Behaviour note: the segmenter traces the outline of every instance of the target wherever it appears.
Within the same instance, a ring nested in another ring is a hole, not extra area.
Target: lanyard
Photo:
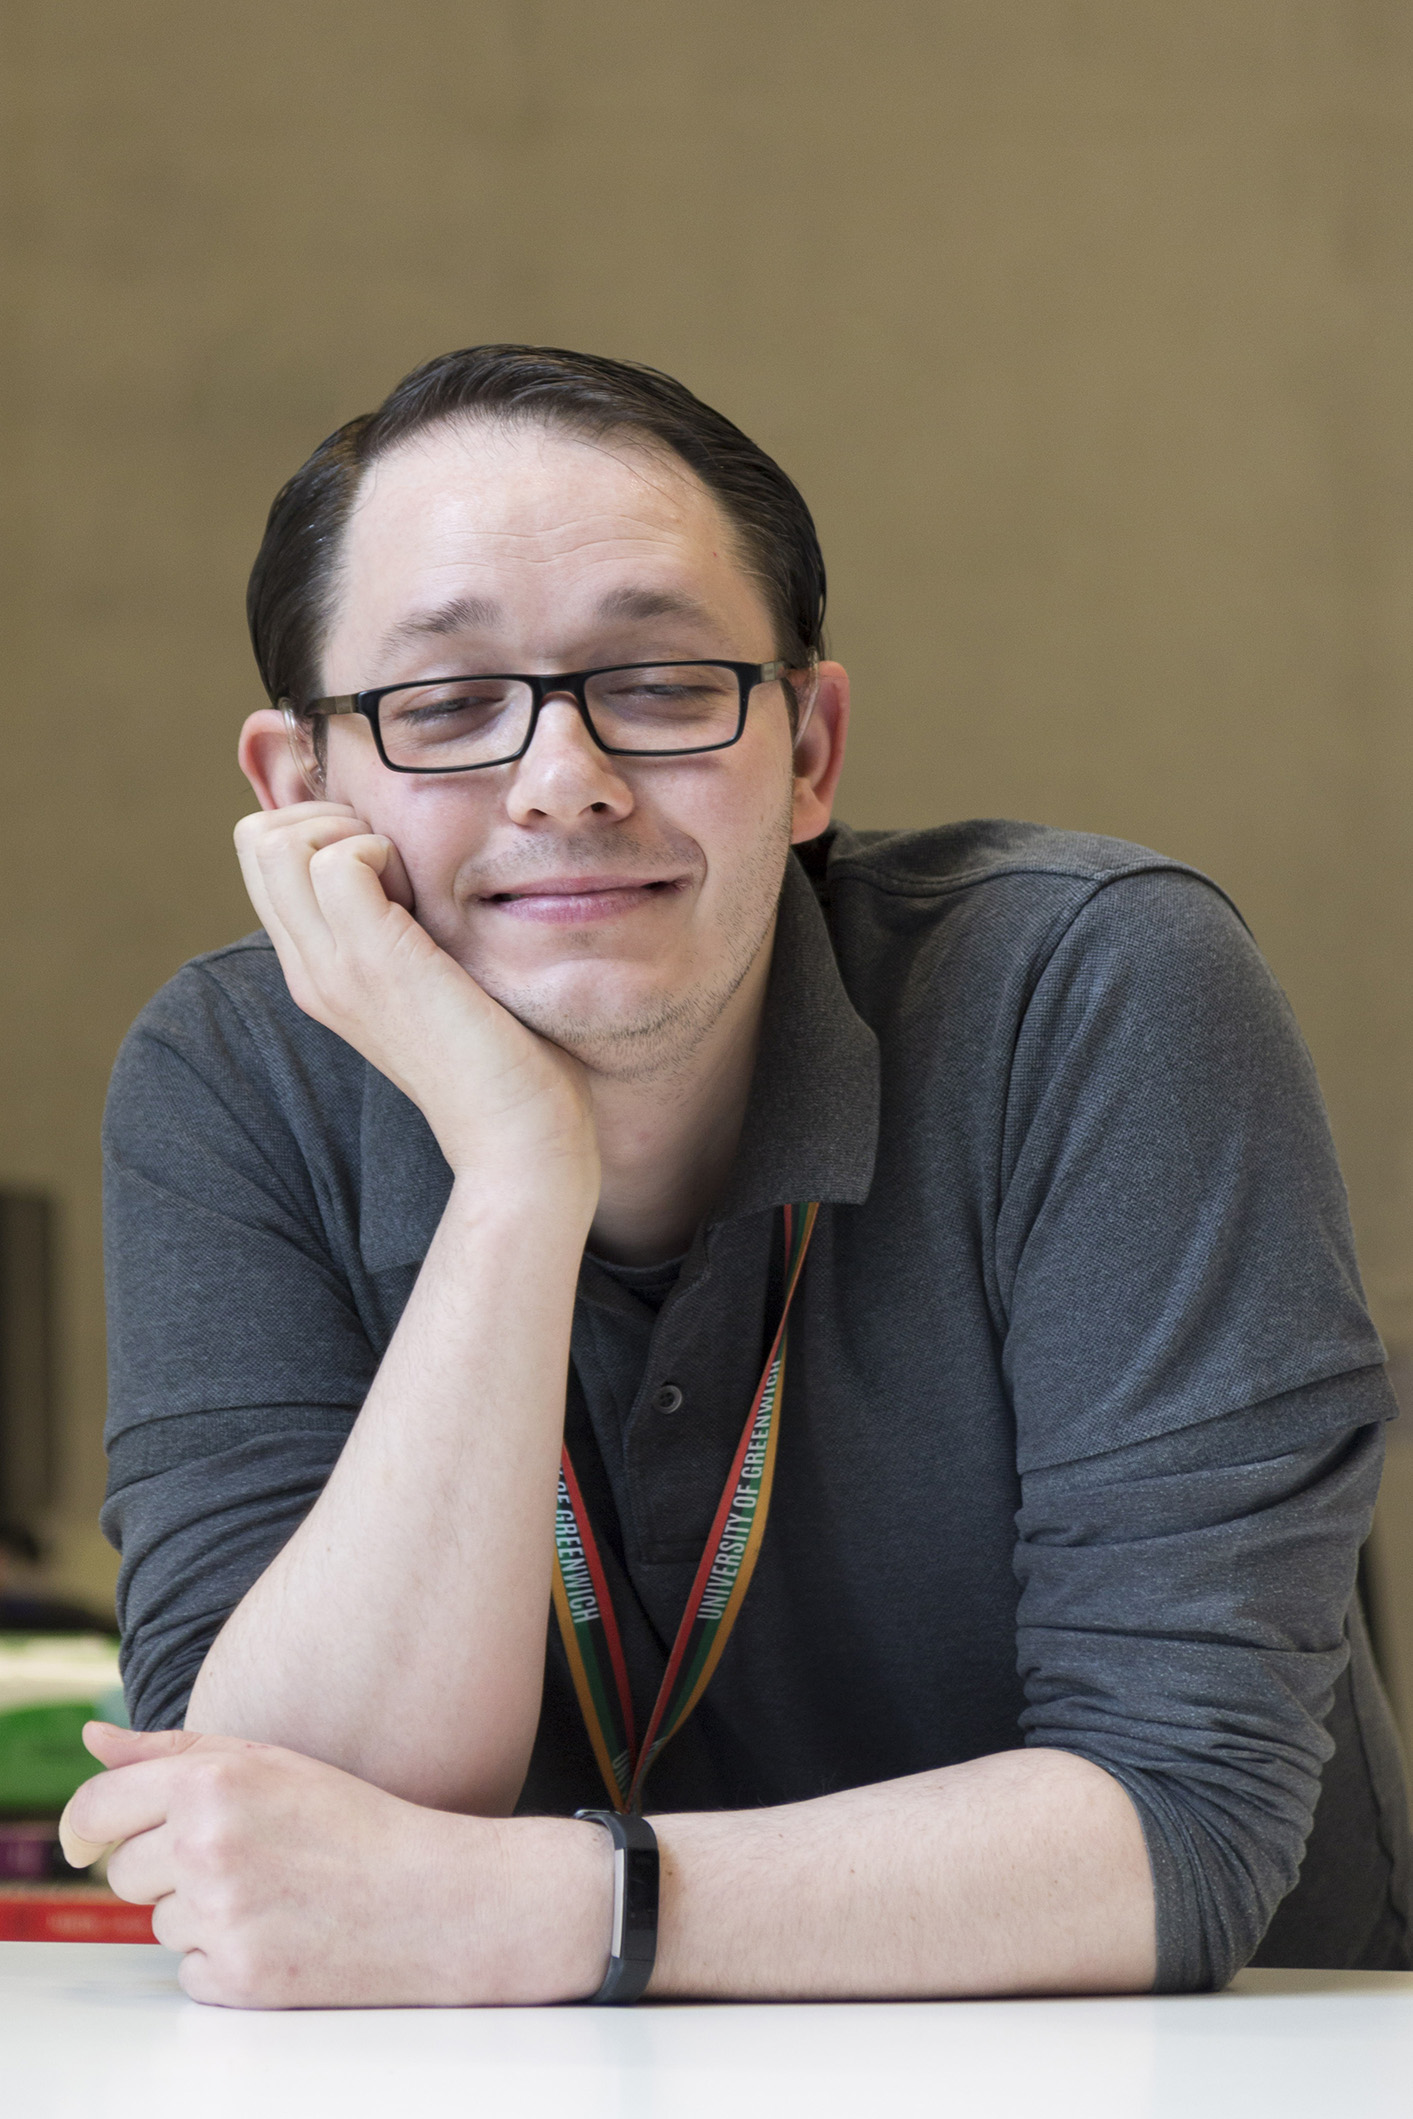
[[[555,1528],[554,1606],[577,1697],[600,1772],[616,1811],[638,1811],[644,1779],[658,1755],[694,1709],[712,1677],[740,1611],[762,1543],[771,1496],[787,1345],[789,1312],[817,1216],[819,1202],[783,1207],[786,1257],[784,1297],[780,1320],[738,1444],[645,1734],[638,1745],[621,1639],[599,1552],[566,1447],[562,1453]]]

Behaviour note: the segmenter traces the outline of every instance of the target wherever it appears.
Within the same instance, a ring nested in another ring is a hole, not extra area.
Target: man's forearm
[[[1147,1989],[1156,1975],[1154,1905],[1150,1868],[1139,1818],[1121,1785],[1091,1763],[1065,1752],[1025,1749],[776,1810],[663,1818],[659,1829],[665,1872],[658,1964],[652,1994],[750,1997],[915,1996]]]
[[[572,1196],[523,1204],[459,1180],[401,1322],[339,1462],[310,1515],[229,1618],[198,1674],[187,1727],[252,1737],[323,1759],[416,1802],[493,1814],[513,1806],[529,1757],[539,1711],[555,1497],[574,1287],[591,1205]]]
[[[661,1918],[652,1996],[733,1999],[882,1998],[1146,1990],[1156,1977],[1155,1912],[1150,1869],[1138,1815],[1120,1784],[1086,1760],[1058,1751],[1026,1749],[803,1803],[750,1812],[683,1814],[653,1818],[662,1854]],[[599,1851],[567,1846],[568,1826],[526,1821],[503,1828],[524,1854],[513,1865],[530,1919],[553,1924],[557,1965],[564,1964],[566,1919],[580,1926],[574,1987],[589,1992],[603,1973],[609,1906],[585,1891],[581,1870]],[[522,1999],[570,1999],[573,1993],[539,1990]],[[562,1864],[567,1897],[557,1904],[555,1878]]]

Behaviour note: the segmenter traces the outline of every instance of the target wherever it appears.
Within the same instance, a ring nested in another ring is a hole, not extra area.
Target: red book
[[[104,1887],[92,1885],[35,1885],[10,1885],[0,1888],[0,1940],[37,1941],[155,1943],[149,1906],[126,1903]]]

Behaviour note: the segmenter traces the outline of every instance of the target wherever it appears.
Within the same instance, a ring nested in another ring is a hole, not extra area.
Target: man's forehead
[[[726,524],[717,501],[692,470],[664,448],[622,433],[600,437],[476,421],[443,424],[411,438],[371,465],[364,475],[350,519],[350,557],[359,545],[381,546],[390,539],[432,544],[454,538],[488,548],[505,543],[546,557],[611,540],[690,541],[719,536]]]
[[[544,602],[574,604],[574,628],[679,622],[720,628],[727,607],[761,598],[723,510],[694,472],[664,451],[619,434],[599,440],[551,431],[478,423],[429,430],[369,467],[350,522],[331,646],[351,621],[359,655],[385,657],[430,640],[500,633]]]

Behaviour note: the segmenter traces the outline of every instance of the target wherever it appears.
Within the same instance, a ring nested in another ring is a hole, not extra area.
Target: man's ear
[[[840,663],[825,660],[815,667],[812,708],[807,698],[800,703],[810,711],[795,745],[792,843],[801,843],[819,835],[830,821],[834,796],[844,759],[849,716],[850,692],[848,674]]]
[[[252,713],[244,723],[238,745],[238,762],[264,810],[275,810],[322,798],[322,790],[312,785],[300,761],[296,756],[284,715],[276,708],[263,708]]]

